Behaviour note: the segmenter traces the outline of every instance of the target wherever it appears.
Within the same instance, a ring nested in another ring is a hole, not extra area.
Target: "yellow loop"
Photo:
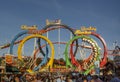
[[[49,46],[50,44],[51,52],[51,56],[49,62],[47,64],[44,68],[50,68],[48,67],[52,68],[54,59],[54,56],[55,52],[54,47],[51,41],[46,37],[41,35],[35,34],[28,36],[24,38],[20,44],[19,43],[17,54],[18,52],[18,59],[22,61],[23,61],[22,56],[22,51],[21,51],[23,46],[26,41],[32,38],[41,38],[48,42]]]

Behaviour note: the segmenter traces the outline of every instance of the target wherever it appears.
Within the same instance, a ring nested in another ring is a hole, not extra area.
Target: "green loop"
[[[73,68],[73,66],[70,60],[69,61],[68,53],[68,49],[70,44],[77,39],[81,38],[79,39],[85,38],[92,41],[94,43],[97,50],[97,55],[96,59],[99,60],[99,57],[100,53],[99,48],[96,42],[91,38],[88,36],[82,35],[80,36],[76,36],[71,39],[66,45],[64,53],[65,57],[66,64],[67,68],[69,66]],[[82,73],[86,75],[93,69],[94,69],[94,65],[90,66],[92,67],[88,67],[90,68],[88,69],[84,72]]]

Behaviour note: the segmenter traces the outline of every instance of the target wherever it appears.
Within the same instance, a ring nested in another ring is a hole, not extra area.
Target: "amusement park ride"
[[[96,32],[97,29],[95,27],[91,27],[91,26],[87,28],[85,27],[80,28],[82,29],[73,29],[66,25],[62,24],[61,25],[61,20],[53,21],[51,22],[47,20],[46,26],[43,29],[39,30],[38,31],[37,26],[29,26],[23,25],[21,28],[23,31],[19,33],[14,37],[10,43],[3,46],[0,46],[0,49],[4,49],[9,47],[10,49],[8,55],[7,53],[5,58],[6,62],[6,68],[13,65],[14,60],[15,60],[13,56],[13,48],[15,44],[20,44],[18,45],[17,56],[18,54],[17,61],[18,61],[17,64],[16,68],[17,68],[19,72],[35,73],[40,72],[54,72],[58,71],[65,72],[73,71],[77,71],[86,75],[93,72],[97,66],[97,68],[104,68],[105,64],[107,63],[108,57],[108,51],[106,43],[102,37],[98,34]],[[67,42],[61,42],[60,39],[60,30],[58,35],[59,42],[52,42],[47,36],[43,35],[53,30],[57,30],[55,29],[61,30],[59,29],[65,29],[71,32],[72,36],[72,38]],[[36,50],[33,50],[33,56],[30,57],[28,62],[25,62],[25,61],[22,55],[22,52],[25,42],[33,38],[39,39],[37,41],[35,40],[37,43],[37,48],[34,49]],[[64,59],[65,65],[54,65],[55,59],[55,54],[60,52],[55,52],[54,44],[58,44],[60,45],[62,44],[66,45],[63,52],[64,56]],[[83,54],[81,50],[83,50],[84,49],[88,49],[89,51],[88,55],[89,54],[88,58],[86,58],[82,59],[82,62],[79,62],[76,58],[78,54],[79,50],[81,52],[81,56]],[[39,54],[40,52],[43,57],[41,61],[38,65],[36,65],[37,57],[38,52]],[[102,51],[96,40],[93,37],[97,38],[101,43],[103,47]],[[18,40],[19,36],[20,37],[24,35],[26,35],[22,40]],[[15,70],[11,70],[12,72]],[[42,44],[45,43],[44,45]],[[59,69],[54,69],[57,68]],[[24,72],[23,70],[24,68]]]

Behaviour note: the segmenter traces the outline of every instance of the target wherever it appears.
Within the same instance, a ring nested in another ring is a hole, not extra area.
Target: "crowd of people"
[[[4,75],[4,77],[2,77],[0,82],[120,82],[120,78],[119,76],[111,75],[113,74],[105,75],[100,75],[102,76],[98,75],[93,75],[87,74],[89,75],[85,75],[78,73],[73,73],[63,74],[59,74],[45,73],[47,74],[43,73],[45,74],[37,73],[39,74],[23,74],[25,75],[17,74],[12,74]]]

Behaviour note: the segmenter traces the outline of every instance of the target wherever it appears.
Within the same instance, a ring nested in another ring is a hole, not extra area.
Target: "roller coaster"
[[[0,46],[0,50],[1,49],[9,48],[9,53],[7,53],[6,58],[6,63],[7,67],[12,66],[15,59],[13,57],[14,53],[13,49],[14,45],[18,44],[17,53],[18,58],[17,56],[16,68],[17,68],[19,72],[29,73],[48,72],[62,72],[77,71],[81,73],[86,75],[90,73],[92,73],[93,69],[94,71],[97,65],[100,68],[103,68],[104,66],[107,62],[108,55],[108,51],[106,43],[102,36],[96,33],[96,30],[98,30],[94,27],[83,27],[80,29],[74,29],[64,24],[61,24],[61,22],[59,19],[56,23],[56,21],[49,22],[47,19],[47,23],[46,26],[39,30],[38,31],[37,26],[28,26],[24,25],[20,28],[24,30],[23,31],[14,36],[14,37],[10,43],[3,45],[5,46]],[[24,44],[32,38],[38,39],[36,40],[35,40],[37,44],[34,49],[32,54],[34,55],[30,56],[28,57],[30,57],[28,61],[26,63],[23,55]],[[71,33],[72,37],[66,42],[62,42],[60,39],[60,29],[64,29],[69,31]],[[47,33],[52,31],[54,30],[58,30],[58,41],[52,42],[49,37],[48,39]],[[55,61],[55,55],[57,54],[61,54],[59,53],[60,48],[60,44],[61,46],[62,44],[66,46],[62,48],[63,50],[63,52],[61,52],[63,54],[64,58],[64,60],[59,62],[58,64],[54,64],[59,61]],[[37,65],[36,63],[39,57],[40,54],[42,56],[41,60]],[[77,57],[79,56],[77,55],[81,55],[82,62],[78,61]],[[58,52],[55,51],[55,44],[58,44]],[[87,58],[83,58],[82,56],[86,55],[84,54],[89,54]],[[97,41],[102,44],[102,50],[101,47]],[[17,39],[21,37],[23,38],[20,40]],[[85,50],[89,52],[85,53],[84,49]],[[98,62],[96,66],[96,64],[94,63]],[[80,52],[80,54],[77,53]],[[24,68],[24,72],[23,70]],[[11,71],[13,71],[12,69]],[[64,64],[61,64],[62,63]]]

